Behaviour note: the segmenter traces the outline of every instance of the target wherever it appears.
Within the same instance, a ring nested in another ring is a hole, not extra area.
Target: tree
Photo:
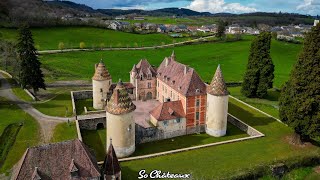
[[[294,128],[295,131],[299,136],[301,140],[307,140],[310,138],[319,137],[320,135],[320,61],[320,23],[317,26],[312,28],[311,32],[306,35],[303,48],[292,71],[289,79],[284,86],[281,92],[279,100],[279,111],[281,120],[285,123]],[[297,139],[293,139],[293,141],[297,141]]]
[[[80,42],[79,47],[81,48],[79,49],[84,49],[86,45],[85,44],[84,42]]]
[[[270,55],[271,37],[271,33],[263,32],[253,40],[251,45],[250,54],[248,60],[247,68],[245,73],[241,91],[244,96],[249,97],[255,97],[262,98],[267,95],[267,90],[273,87],[274,71],[274,66]]]
[[[218,25],[217,34],[216,32],[216,37],[220,38],[221,40],[225,35],[225,30],[226,26],[224,22],[223,21],[219,21]]]
[[[23,25],[19,30],[19,34],[17,47],[17,51],[19,55],[20,61],[20,63],[19,80],[22,88],[32,88],[35,94],[40,88],[45,89],[46,89],[46,87],[44,81],[44,76],[41,69],[40,70],[41,64],[39,60],[38,60],[36,47],[35,49],[34,44],[34,42],[31,31],[27,25]]]
[[[63,51],[62,50],[66,47],[65,46],[63,42],[59,42],[58,46],[59,50]]]

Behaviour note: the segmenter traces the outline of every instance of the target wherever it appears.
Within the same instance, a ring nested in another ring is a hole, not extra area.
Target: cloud
[[[218,13],[222,12],[237,13],[241,13],[254,12],[258,10],[252,7],[242,5],[239,3],[227,3],[223,0],[195,0],[191,2],[191,3],[187,8],[197,11],[204,12]]]
[[[320,13],[320,0],[304,0],[304,2],[297,6],[296,9],[299,11],[305,12],[311,14],[315,14]]]

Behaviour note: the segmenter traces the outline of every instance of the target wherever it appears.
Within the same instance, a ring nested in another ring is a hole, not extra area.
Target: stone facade
[[[162,131],[163,133],[164,134],[162,139],[165,139],[179,136],[186,135],[186,119],[184,118],[179,118],[167,120],[159,121],[158,120],[151,116],[150,122],[160,130],[158,131]]]
[[[91,130],[98,130],[96,129],[106,128],[106,117],[100,117],[96,118],[84,119],[78,120],[79,126],[80,129]]]

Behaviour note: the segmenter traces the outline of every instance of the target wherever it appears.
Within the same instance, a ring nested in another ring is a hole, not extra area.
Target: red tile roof
[[[224,80],[220,66],[220,64],[217,68],[217,69],[210,85],[208,86],[207,91],[209,94],[217,96],[227,96],[229,93],[227,89],[227,87]]]
[[[194,69],[187,66],[176,61],[176,57],[174,53],[173,54],[173,55],[169,57],[165,58],[158,68],[157,73],[158,73],[157,78],[161,80],[178,92],[186,96],[205,95],[206,93],[206,86]]]
[[[96,65],[95,72],[93,77],[91,78],[94,80],[100,81],[104,80],[108,80],[111,79],[111,75],[110,74],[106,68],[104,62],[103,64],[102,60],[97,64]]]
[[[115,88],[111,97],[107,104],[106,109],[106,111],[112,114],[114,114],[116,115],[129,113],[135,110],[136,108],[128,94],[128,93],[124,85],[121,80],[120,80]]]
[[[146,78],[148,77],[148,74],[151,74],[152,77],[156,77],[157,73],[156,72],[156,68],[150,65],[150,63],[145,59],[141,59],[143,60],[140,60],[138,64],[133,66],[132,71],[131,69],[130,74],[131,72],[135,72],[136,74],[135,78],[140,78],[141,76],[141,75]]]
[[[159,121],[168,120],[179,118],[184,118],[185,116],[185,115],[181,101],[180,100],[178,101],[171,101],[162,103],[151,111],[150,113],[153,117]]]
[[[103,174],[110,175],[115,175],[122,171],[121,170],[120,164],[117,157],[113,146],[112,143],[110,143],[107,154],[105,158],[105,160],[103,166],[102,165]]]
[[[76,169],[72,168],[70,171],[70,166],[74,163],[78,170],[78,175],[80,180],[84,180],[90,177],[100,177],[100,174],[96,159],[91,153],[84,143],[77,139],[75,140],[66,141],[53,144],[42,145],[36,147],[28,148],[15,169],[11,178],[15,180],[36,179],[46,180],[57,179],[70,179],[71,175],[71,171]]]

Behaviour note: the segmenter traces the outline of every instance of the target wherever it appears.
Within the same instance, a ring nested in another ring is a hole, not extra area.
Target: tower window
[[[101,94],[103,91],[103,89],[101,87],[100,90]]]
[[[132,127],[132,125],[130,124],[127,130],[130,131],[131,131]]]
[[[141,74],[140,79],[141,80],[143,80],[143,76]]]

